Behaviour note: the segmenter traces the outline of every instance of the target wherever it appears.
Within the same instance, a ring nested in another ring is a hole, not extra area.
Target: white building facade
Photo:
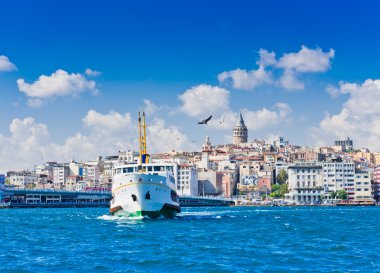
[[[314,163],[299,163],[299,164],[288,167],[288,186],[289,192],[285,195],[288,200],[298,204],[309,204],[322,202],[322,200],[324,197],[324,193],[322,179],[322,166]]]
[[[326,193],[330,193],[334,191],[335,192],[341,190],[346,190],[349,200],[354,200],[355,188],[354,182],[355,170],[355,164],[350,162],[328,162],[322,164],[323,170],[323,186]]]
[[[364,202],[372,202],[374,201],[372,189],[371,182],[370,174],[368,172],[364,171],[356,171],[355,174],[355,180],[354,178],[355,186],[354,197],[354,201],[359,203]]]
[[[36,181],[36,175],[33,173],[26,171],[22,171],[24,172],[17,172],[11,173],[9,178],[10,184],[18,188],[23,189],[34,187],[32,186],[35,185]]]
[[[68,175],[69,172],[69,168],[66,166],[55,166],[53,169],[53,184],[55,189],[64,189],[65,187],[66,179]]]
[[[183,164],[178,166],[177,191],[178,195],[183,196],[197,196],[198,194],[198,173],[196,167],[191,165],[190,165]]]

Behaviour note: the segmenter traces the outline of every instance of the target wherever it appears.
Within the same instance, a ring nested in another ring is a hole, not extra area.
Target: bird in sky
[[[200,122],[197,123],[199,124],[203,124],[207,125],[207,122],[211,120],[212,116],[211,114],[209,117],[205,119]]]

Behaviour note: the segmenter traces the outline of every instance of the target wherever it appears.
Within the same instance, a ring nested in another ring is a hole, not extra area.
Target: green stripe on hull
[[[176,216],[177,215],[177,211],[172,209],[164,208],[163,208],[159,211],[143,211],[129,212],[122,210],[119,211],[115,213],[115,217],[116,216],[124,217],[123,216],[134,218],[142,217],[147,216],[150,218],[157,218],[161,216],[163,216],[167,218],[172,218]]]

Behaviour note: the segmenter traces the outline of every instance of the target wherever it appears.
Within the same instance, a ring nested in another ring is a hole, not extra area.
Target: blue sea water
[[[117,219],[107,215],[107,209],[94,208],[76,209],[0,209],[0,272],[282,272],[286,271],[299,272],[380,272],[380,207],[219,207],[217,208],[185,208],[177,219]]]

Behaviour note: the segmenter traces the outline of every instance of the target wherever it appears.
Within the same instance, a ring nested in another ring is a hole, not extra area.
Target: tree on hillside
[[[288,185],[286,184],[281,184],[283,185],[274,184],[276,185],[272,185],[270,197],[280,198],[284,198],[286,193],[288,193]]]
[[[338,199],[347,200],[348,196],[347,192],[345,191],[347,190],[340,190],[338,191],[337,192],[337,197]]]
[[[285,169],[281,169],[276,178],[276,183],[282,185],[280,184],[285,184],[288,178],[288,175],[286,170]]]

